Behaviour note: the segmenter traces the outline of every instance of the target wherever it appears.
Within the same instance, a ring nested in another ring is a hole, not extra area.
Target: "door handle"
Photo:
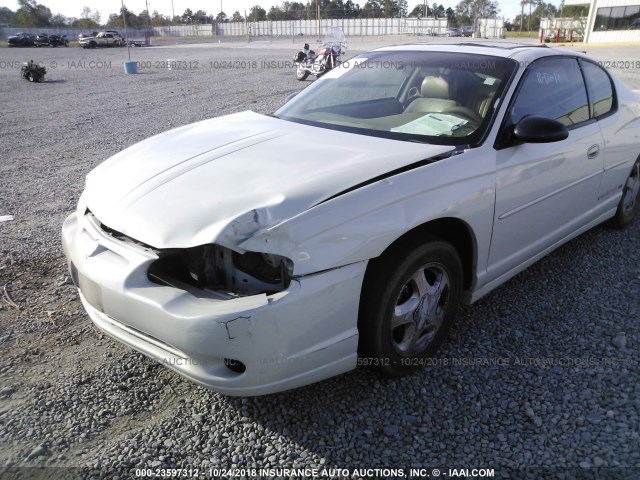
[[[587,155],[589,159],[591,159],[596,158],[599,154],[599,145],[596,144],[596,145],[591,146],[588,150]]]

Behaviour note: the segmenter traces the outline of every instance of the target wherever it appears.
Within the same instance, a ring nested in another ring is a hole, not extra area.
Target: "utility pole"
[[[521,0],[521,6],[520,25],[520,33],[522,33],[523,29],[523,23],[524,11],[524,7],[526,2],[525,0]]]
[[[127,43],[127,50],[129,62],[131,61],[130,50],[130,46],[127,27],[126,16],[125,12],[126,12],[124,4],[124,0],[121,0],[122,9],[121,12],[123,17],[123,21],[125,32],[125,36]]]
[[[173,0],[171,0],[172,8],[172,16],[171,23],[173,23],[173,19],[175,18],[175,13]]]

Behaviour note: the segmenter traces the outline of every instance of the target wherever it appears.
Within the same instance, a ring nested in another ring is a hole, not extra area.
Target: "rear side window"
[[[589,110],[585,84],[577,60],[570,58],[543,58],[529,66],[511,109],[511,121],[515,126],[523,117],[531,115],[540,116],[556,120],[569,127],[589,120]]]
[[[584,73],[586,80],[593,112],[593,116],[597,118],[608,114],[613,108],[613,89],[610,77],[601,67],[590,62],[584,61],[582,63]]]

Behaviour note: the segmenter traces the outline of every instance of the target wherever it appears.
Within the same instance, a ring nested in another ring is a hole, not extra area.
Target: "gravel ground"
[[[212,468],[287,468],[350,469],[343,477],[392,476],[395,472],[352,472],[363,468],[410,468],[440,469],[444,477],[455,476],[449,469],[490,468],[498,478],[635,478],[640,475],[640,369],[638,363],[640,269],[640,220],[623,232],[600,226],[572,241],[474,305],[463,309],[436,365],[410,377],[397,380],[383,379],[364,369],[293,391],[259,398],[228,398],[195,386],[165,368],[102,335],[90,323],[67,276],[58,234],[64,217],[75,208],[87,171],[128,145],[175,126],[247,109],[266,113],[278,108],[286,95],[304,87],[285,64],[298,47],[283,43],[271,45],[168,45],[130,51],[132,59],[142,61],[139,75],[123,75],[126,50],[38,49],[2,49],[0,56],[0,96],[2,103],[0,178],[0,215],[14,215],[13,221],[0,222],[0,280],[19,310],[4,300],[0,305],[0,476],[5,477],[136,478],[135,468],[194,468],[207,477],[222,476]],[[29,84],[19,78],[19,62],[33,57],[49,69],[46,84]],[[587,51],[603,61],[640,60],[636,47],[589,47]],[[617,72],[632,88],[640,89],[640,68],[635,66]],[[181,62],[177,71],[163,65],[169,58]],[[280,63],[265,69],[264,57]],[[296,476],[282,470],[274,475]],[[241,64],[224,68],[230,60]]]

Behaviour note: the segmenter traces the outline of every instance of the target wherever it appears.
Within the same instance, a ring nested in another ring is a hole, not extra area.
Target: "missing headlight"
[[[227,248],[216,245],[205,245],[186,249],[169,250],[160,252],[160,258],[150,266],[147,278],[156,283],[186,290],[194,288],[225,294],[230,297],[256,295],[261,293],[272,294],[285,290],[291,282],[293,267],[291,259],[277,255],[251,252],[240,254]]]

